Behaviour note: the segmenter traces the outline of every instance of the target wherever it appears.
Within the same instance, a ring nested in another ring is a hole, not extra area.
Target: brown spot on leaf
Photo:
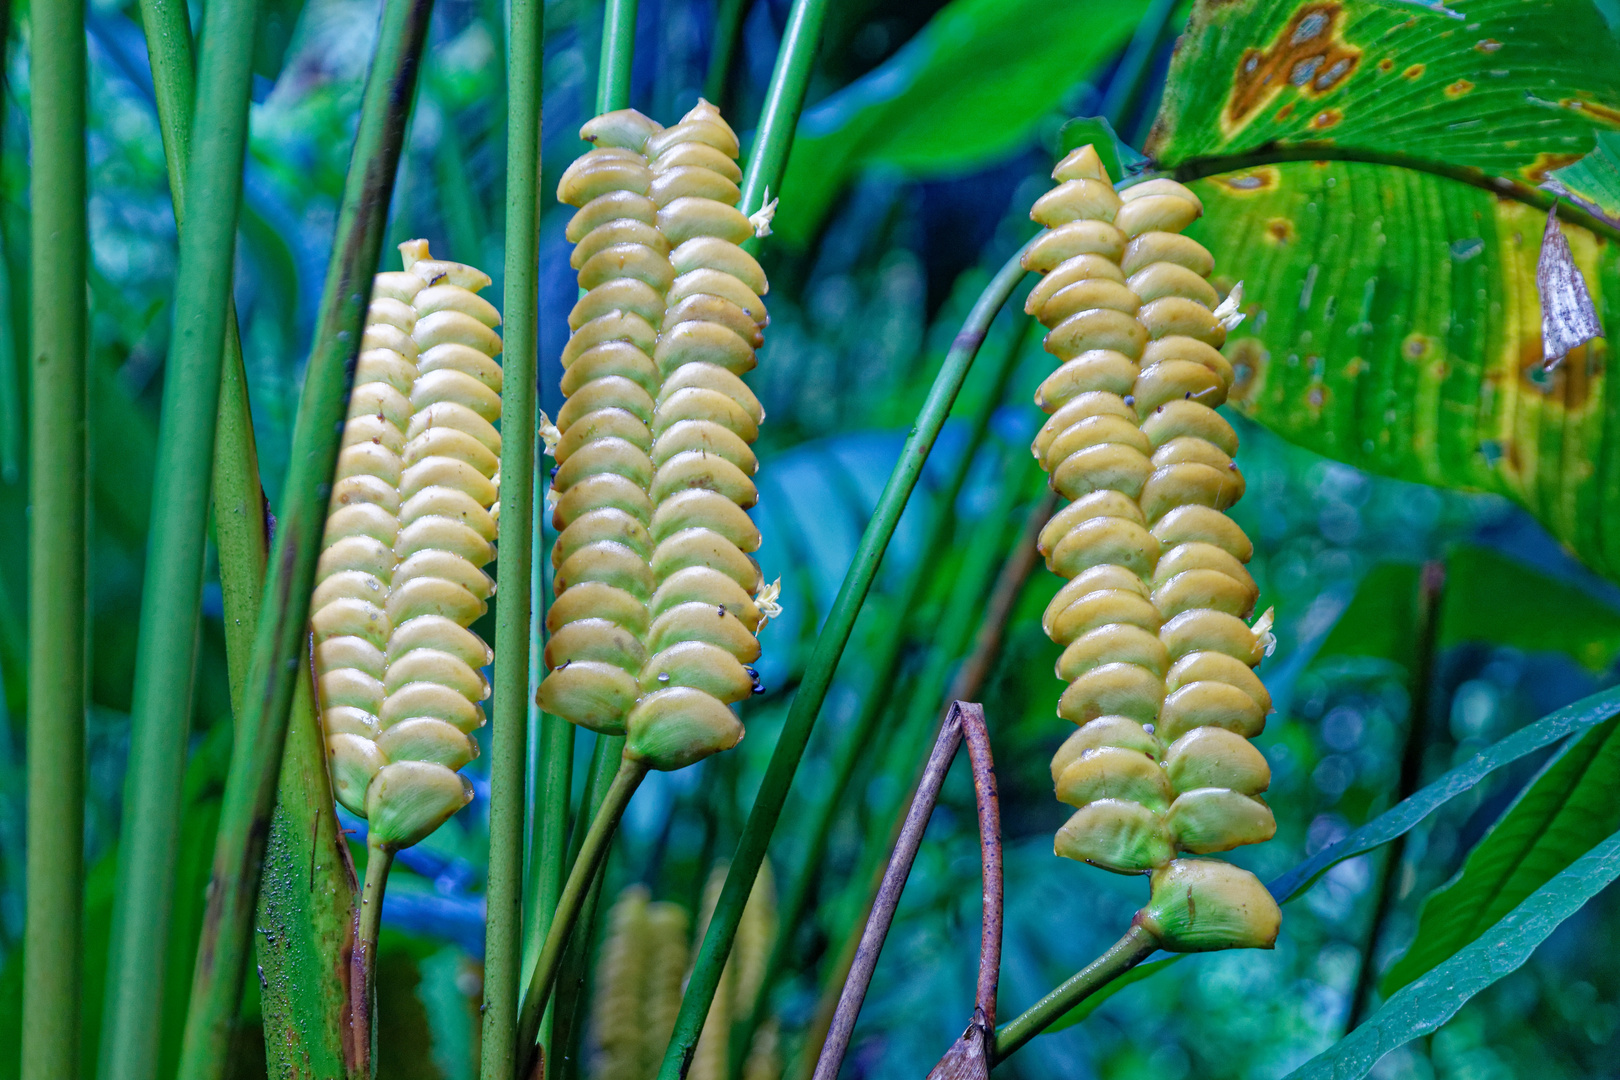
[[[1423,75],[1426,69],[1426,65],[1421,63],[1417,63],[1410,66],[1402,72],[1402,77],[1411,80],[1415,80]]]
[[[1583,113],[1597,121],[1613,127],[1620,127],[1620,109],[1598,102],[1577,97],[1562,99],[1560,103],[1563,107]]]
[[[1275,120],[1279,122],[1285,121],[1290,118],[1295,110],[1295,104],[1290,102],[1280,108],[1275,115]]]
[[[1387,57],[1377,64],[1378,70],[1383,73],[1387,73],[1393,70],[1395,65],[1393,59]]]
[[[1254,392],[1263,374],[1268,355],[1258,338],[1250,336],[1239,339],[1228,344],[1225,352],[1233,366],[1234,378],[1227,399],[1236,406],[1246,402]]]
[[[1310,127],[1315,130],[1325,130],[1335,126],[1343,120],[1343,111],[1336,109],[1327,109],[1317,114],[1310,122]]]
[[[1347,379],[1354,379],[1370,370],[1370,364],[1363,358],[1358,356],[1351,359],[1344,367],[1343,374]]]
[[[1429,357],[1436,352],[1437,343],[1434,338],[1418,333],[1413,333],[1404,338],[1401,347],[1401,354],[1405,359],[1413,361],[1420,361]]]
[[[1290,87],[1310,98],[1318,98],[1339,88],[1351,77],[1363,52],[1344,41],[1340,33],[1343,20],[1343,4],[1335,0],[1303,4],[1266,49],[1247,48],[1238,61],[1226,106],[1221,115],[1222,128],[1229,137],[1249,122],[1274,97]]]
[[[1459,79],[1446,87],[1443,93],[1449,98],[1457,98],[1466,94],[1474,88],[1475,84],[1467,79]]]
[[[1233,194],[1239,196],[1252,196],[1277,190],[1280,186],[1280,170],[1274,167],[1266,166],[1244,172],[1217,177],[1216,181]]]
[[[1286,218],[1276,217],[1268,221],[1266,227],[1266,235],[1275,244],[1283,244],[1290,243],[1297,238],[1297,232],[1292,221]]]
[[[1543,362],[1542,342],[1539,333],[1521,339],[1518,351],[1518,381],[1520,392],[1548,401],[1560,403],[1567,412],[1583,412],[1591,401],[1594,377],[1602,372],[1607,351],[1602,342],[1589,342],[1576,347],[1552,370],[1547,370]]]
[[[1493,53],[1502,48],[1502,43],[1494,39],[1487,38],[1480,41],[1474,46],[1476,50],[1486,54]]]
[[[1567,166],[1581,159],[1583,155],[1578,153],[1555,153],[1543,152],[1538,154],[1532,163],[1521,169],[1522,174],[1533,184],[1539,184],[1547,180],[1551,171]]]

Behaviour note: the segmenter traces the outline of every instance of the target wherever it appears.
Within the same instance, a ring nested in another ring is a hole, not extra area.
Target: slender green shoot
[[[883,555],[948,414],[992,322],[1024,274],[1021,249],[1008,260],[982,292],[946,356],[863,536],[819,637],[805,673],[789,710],[698,954],[659,1074],[660,1080],[677,1080],[685,1075],[715,993],[745,905],[838,664]]]
[[[519,1045],[525,1049],[518,1076],[527,1076],[532,1068],[534,1047],[542,1012],[584,901],[604,860],[622,814],[648,771],[643,762],[623,758],[610,784],[606,786],[600,806],[593,816],[558,902],[545,942],[537,959],[519,1021]]]
[[[632,73],[638,5],[638,0],[607,0],[604,16],[602,45],[597,94],[597,114],[631,107]]]
[[[873,676],[854,723],[834,754],[833,779],[810,812],[803,858],[778,910],[781,927],[798,927],[822,874],[822,862],[837,812],[858,765],[867,758],[868,747],[888,704],[907,637],[908,621],[928,582],[934,579],[943,556],[951,550],[956,523],[955,504],[988,432],[991,415],[1000,404],[1022,350],[1030,320],[1024,316],[992,372],[992,386],[968,418],[969,430],[962,450],[936,500],[936,508],[926,541],[919,547],[924,554],[906,574],[893,599],[891,624],[877,636],[876,652],[872,660]],[[739,1077],[755,1033],[768,1013],[770,994],[791,958],[797,935],[787,931],[777,935],[755,997],[733,1039],[731,1075]]]
[[[275,794],[299,655],[304,643],[309,602],[331,480],[369,296],[432,6],[431,0],[388,0],[383,12],[376,53],[368,79],[295,430],[285,498],[254,641],[247,690],[223,800],[220,825],[179,1070],[181,1080],[217,1080],[225,1074],[230,1039],[248,959],[263,847]]]
[[[24,428],[22,387],[12,303],[13,296],[9,253],[4,237],[0,234],[0,480],[7,484],[17,483],[21,477],[22,445]],[[8,38],[0,27],[0,49],[4,48]]]
[[[734,53],[747,7],[745,0],[719,0],[708,66],[704,84],[704,97],[722,111],[726,111],[726,98]]]
[[[1157,944],[1149,934],[1134,925],[1125,935],[1092,963],[1073,976],[1019,1016],[997,1030],[991,1064],[1002,1061],[1081,1002],[1130,970],[1156,950]]]
[[[164,385],[152,503],[163,511],[152,515],[143,588],[123,820],[126,828],[119,855],[102,1045],[102,1080],[142,1080],[157,1074],[166,958],[183,801],[183,785],[206,539],[211,472],[247,134],[257,3],[248,0],[219,7],[203,41],[198,94],[209,106],[190,157],[174,308],[174,330]]]
[[[795,0],[790,12],[765,100],[757,133],[749,154],[741,190],[740,208],[747,214],[753,215],[767,203],[767,191],[779,192],[814,64],[827,7],[827,0]],[[756,249],[759,241],[750,239],[745,246]]]
[[[86,475],[87,232],[86,213],[86,66],[83,0],[35,0],[30,11],[32,304],[29,572],[30,581],[27,758],[26,897],[21,1065],[22,1080],[72,1080],[79,1076],[82,938],[87,498]]]
[[[503,585],[497,597],[496,660],[493,682],[489,873],[486,895],[486,957],[480,1064],[481,1080],[507,1080],[513,1075],[517,1048],[516,1029],[522,950],[523,834],[526,805],[525,776],[527,752],[534,492],[530,478],[535,474],[539,192],[544,7],[543,0],[512,0],[508,63],[507,184],[501,475],[512,480],[503,494],[499,532]]]
[[[366,865],[356,928],[356,955],[354,967],[360,973],[363,980],[360,997],[368,1016],[372,1011],[375,1001],[376,953],[388,874],[395,856],[395,850],[378,842],[373,834],[368,834]]]

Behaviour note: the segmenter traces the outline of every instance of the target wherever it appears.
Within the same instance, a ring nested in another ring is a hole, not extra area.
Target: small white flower
[[[1275,620],[1275,607],[1267,609],[1256,621],[1252,628],[1258,643],[1262,645],[1266,658],[1272,656],[1277,646],[1277,640],[1272,628]]]
[[[544,411],[540,409],[538,431],[544,445],[543,453],[547,456],[555,457],[555,453],[561,437],[561,433]]]
[[[765,192],[766,201],[759,211],[747,218],[754,230],[755,237],[762,238],[772,235],[771,225],[778,205],[779,199],[770,198],[768,186]]]
[[[763,584],[754,599],[762,617],[758,630],[763,630],[770,620],[781,617],[783,610],[782,605],[777,601],[781,591],[781,580],[779,576],[775,581],[769,584]]]
[[[1213,312],[1214,317],[1229,332],[1236,329],[1247,317],[1238,309],[1242,303],[1243,291],[1243,284],[1240,280],[1231,290],[1228,295]]]

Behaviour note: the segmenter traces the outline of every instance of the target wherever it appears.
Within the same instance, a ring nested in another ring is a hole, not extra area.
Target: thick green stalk
[[[814,64],[828,0],[794,0],[768,88],[756,137],[749,151],[739,206],[747,214],[754,214],[766,203],[766,191],[779,192]],[[750,240],[746,246],[757,247],[757,240]]]
[[[218,1080],[225,1071],[231,1018],[235,1015],[247,962],[264,843],[274,799],[326,507],[374,269],[378,261],[392,189],[432,5],[431,0],[387,0],[367,85],[295,430],[284,503],[254,641],[246,695],[228,777],[179,1073],[183,1080]]]
[[[515,1069],[518,994],[522,960],[523,837],[525,810],[531,599],[536,422],[536,384],[541,108],[543,81],[544,0],[512,0],[508,63],[507,183],[501,475],[512,480],[503,491],[499,533],[503,586],[497,596],[496,661],[493,681],[489,872],[487,887],[483,1024],[480,1074],[483,1080],[509,1080]]]
[[[1069,979],[1019,1016],[997,1030],[991,1064],[1002,1061],[1078,1004],[1136,966],[1157,948],[1155,940],[1134,924],[1129,931],[1095,961]]]
[[[726,110],[726,95],[735,47],[746,10],[746,0],[719,0],[711,49],[704,85],[704,97],[722,111]]]
[[[73,1080],[79,1075],[82,950],[84,746],[86,650],[86,458],[87,248],[85,130],[87,81],[83,0],[35,0],[31,9],[31,112],[32,306],[29,573],[30,582],[27,759],[27,881],[21,1063],[22,1080]]]
[[[731,948],[742,913],[834,673],[885,550],[931,450],[994,318],[1023,276],[1020,250],[1001,268],[981,294],[945,358],[868,525],[821,632],[782,729],[694,965],[659,1075],[660,1080],[678,1080],[685,1075]]]
[[[524,1050],[518,1075],[529,1076],[540,1017],[586,896],[604,860],[620,819],[631,797],[646,775],[647,766],[638,760],[622,759],[610,784],[606,786],[601,803],[594,814],[561,894],[526,993],[519,1022],[519,1044]]]
[[[597,114],[630,107],[632,72],[638,4],[638,0],[607,0],[603,26],[603,34],[597,94]]]
[[[210,480],[247,135],[254,37],[259,5],[255,0],[216,3],[202,48],[198,96],[209,105],[188,163],[170,354],[165,379],[153,487],[153,505],[142,598],[117,891],[114,898],[101,1071],[102,1080],[149,1080],[157,1076],[166,952],[183,800],[183,780],[207,531]]]
[[[951,550],[956,521],[955,504],[987,434],[991,415],[1002,399],[1021,352],[1029,321],[1027,315],[1013,334],[992,375],[992,386],[971,414],[966,442],[936,500],[937,506],[921,556],[906,575],[893,600],[891,625],[878,638],[872,663],[873,677],[856,718],[834,756],[834,777],[809,815],[804,855],[779,909],[780,926],[798,928],[822,872],[822,862],[838,808],[860,762],[866,760],[868,746],[888,703],[908,634],[908,621],[928,582],[933,581],[943,556]],[[768,1012],[770,993],[788,962],[796,941],[796,933],[786,930],[778,934],[753,1003],[733,1040],[731,1076],[738,1077],[757,1030]]]

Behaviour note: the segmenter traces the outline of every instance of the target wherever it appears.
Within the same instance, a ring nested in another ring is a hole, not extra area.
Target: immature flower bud
[[[1281,914],[1276,901],[1252,873],[1222,861],[1201,859],[1177,859],[1153,872],[1150,903],[1138,913],[1137,922],[1164,950],[1176,952],[1211,951],[1232,948],[1272,948],[1280,927]]]

